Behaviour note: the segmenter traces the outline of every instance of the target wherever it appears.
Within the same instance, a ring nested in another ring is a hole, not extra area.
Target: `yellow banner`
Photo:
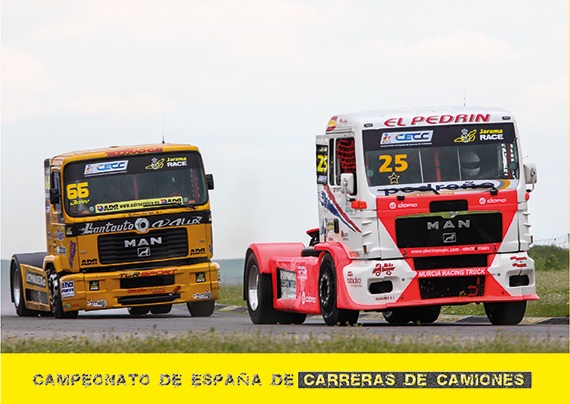
[[[504,403],[513,400],[518,403],[540,403],[550,397],[570,397],[570,384],[567,380],[570,356],[566,354],[2,354],[2,403],[35,402],[51,403],[66,402],[72,399],[83,404],[190,402],[201,400],[224,399],[230,403],[259,402],[255,399],[267,398],[272,403],[291,403],[294,399],[314,402],[353,402],[360,399],[389,400],[418,400],[437,403],[462,402]]]

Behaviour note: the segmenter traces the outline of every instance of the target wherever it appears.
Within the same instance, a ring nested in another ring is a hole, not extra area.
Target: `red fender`
[[[301,243],[256,243],[250,245],[246,253],[246,262],[247,264],[247,259],[252,252],[255,256],[259,266],[260,273],[270,273],[273,271],[269,262],[277,257],[300,257],[302,249],[306,247]]]
[[[344,267],[351,263],[352,261],[349,257],[347,248],[342,244],[335,242],[330,243],[320,243],[315,245],[314,249],[320,251],[325,251],[330,254],[335,265],[337,285],[337,308],[350,308],[354,303],[348,293],[347,287],[344,281],[343,272]]]

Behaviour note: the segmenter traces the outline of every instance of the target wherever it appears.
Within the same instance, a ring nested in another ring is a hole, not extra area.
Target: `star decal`
[[[390,180],[390,184],[398,184],[400,176],[394,172],[388,177]]]

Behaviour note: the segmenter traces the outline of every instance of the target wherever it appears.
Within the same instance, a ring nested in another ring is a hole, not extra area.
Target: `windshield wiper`
[[[406,192],[413,191],[417,191],[424,192],[431,191],[435,193],[436,195],[440,195],[440,194],[436,189],[431,186],[427,186],[423,185],[425,186],[413,187],[407,187],[401,188],[406,190]],[[404,199],[404,195],[399,195],[396,197],[400,200]]]
[[[498,191],[494,184],[488,182],[486,183],[478,184],[474,184],[466,183],[461,186],[462,188],[481,189],[490,189],[490,193],[494,196],[497,195]]]

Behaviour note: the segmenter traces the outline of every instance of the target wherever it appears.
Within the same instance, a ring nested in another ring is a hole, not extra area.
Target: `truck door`
[[[319,197],[319,212],[321,241],[333,241],[345,244],[352,252],[362,248],[361,219],[359,213],[351,205],[352,200],[357,199],[358,193],[356,186],[356,162],[354,146],[354,137],[343,136],[329,139],[326,145],[317,146],[317,164],[321,164],[320,170],[323,171],[323,161],[326,148],[327,157],[326,178],[323,172],[319,172],[319,166],[317,166]],[[352,190],[347,189],[346,182],[343,186],[343,182],[347,177],[342,174],[350,174]]]

